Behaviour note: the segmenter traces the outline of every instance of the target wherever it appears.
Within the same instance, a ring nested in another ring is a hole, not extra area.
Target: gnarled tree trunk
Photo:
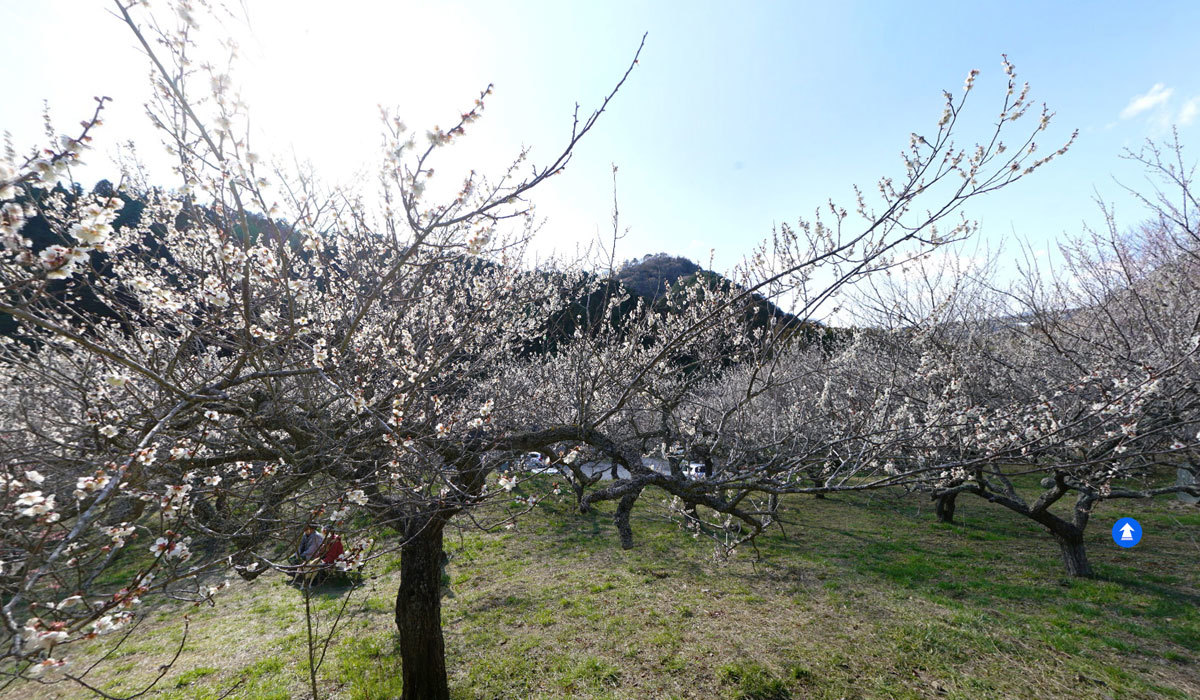
[[[1093,573],[1087,558],[1082,529],[1072,527],[1068,528],[1058,528],[1053,531],[1054,536],[1059,545],[1064,563],[1068,574],[1075,577],[1092,577]]]
[[[1083,537],[1092,506],[1095,500],[1094,496],[1087,493],[1081,493],[1075,507],[1074,520],[1068,521],[1049,512],[1047,507],[1053,500],[1048,501],[1043,508],[1034,508],[1032,512],[1026,511],[1030,516],[1049,530],[1059,545],[1064,564],[1069,575],[1075,577],[1092,577],[1093,573],[1088,562]]]
[[[579,481],[573,480],[570,484],[574,494],[575,500],[575,511],[581,514],[587,513],[587,509],[584,505],[583,499],[585,494],[585,485]]]
[[[935,510],[938,522],[947,523],[953,523],[956,503],[957,494],[952,493],[950,494],[943,494],[935,497]]]
[[[641,487],[620,498],[614,517],[614,521],[620,538],[622,549],[631,549],[634,545],[633,536],[630,521],[630,516],[633,506],[641,492]]]
[[[399,636],[399,645],[402,663],[403,685],[402,700],[448,700],[449,696],[445,662],[445,652],[440,613],[441,597],[441,566],[443,558],[443,521],[435,517],[411,528],[406,533],[408,539],[401,549],[401,578],[395,605],[395,620]]]

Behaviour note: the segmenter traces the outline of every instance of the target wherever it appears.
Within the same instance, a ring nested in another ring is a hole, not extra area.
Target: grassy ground
[[[1087,538],[1096,580],[1064,578],[1056,546],[1045,532],[997,507],[961,496],[956,525],[938,525],[924,499],[881,494],[786,501],[787,535],[774,528],[758,545],[726,562],[714,561],[712,546],[666,522],[660,494],[647,492],[633,522],[638,546],[621,551],[607,510],[586,517],[570,514],[566,501],[545,505],[510,531],[447,535],[449,593],[443,609],[452,692],[456,698],[953,698],[1200,698],[1200,511],[1169,502],[1101,505]],[[303,597],[275,573],[252,583],[236,583],[217,608],[160,608],[95,678],[110,694],[136,688],[173,654],[181,633],[181,615],[190,612],[191,632],[185,650],[152,697],[214,699],[229,691],[232,698],[288,698],[308,695]],[[322,693],[336,698],[394,698],[400,690],[391,613],[397,574],[396,561],[383,561],[362,588],[322,588],[313,600],[324,625],[348,593],[347,618],[320,671]],[[1109,527],[1121,515],[1137,516],[1146,534],[1136,549],[1122,550],[1111,543]],[[80,696],[65,685],[10,688],[4,699]]]

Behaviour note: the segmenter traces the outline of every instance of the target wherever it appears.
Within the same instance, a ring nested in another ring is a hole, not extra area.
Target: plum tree
[[[189,58],[197,40],[193,2],[154,22],[140,21],[136,2],[114,4],[155,67],[151,120],[178,161],[179,188],[122,185],[144,203],[136,224],[112,225],[126,201],[110,189],[72,196],[55,185],[87,146],[105,101],[78,134],[0,170],[3,211],[0,311],[15,320],[16,333],[0,347],[3,558],[3,673],[25,678],[53,671],[87,686],[87,671],[62,666],[71,644],[134,626],[141,597],[156,594],[209,602],[217,590],[203,576],[229,570],[249,579],[279,567],[302,525],[326,521],[363,536],[390,528],[402,562],[395,606],[405,698],[448,698],[440,609],[443,529],[508,490],[510,476],[489,489],[489,475],[527,450],[557,451],[565,462],[604,456],[629,474],[581,497],[582,508],[613,499],[623,544],[633,544],[628,515],[647,486],[750,526],[728,544],[753,536],[770,522],[773,496],[902,485],[948,470],[942,452],[918,469],[899,470],[890,457],[954,432],[961,413],[929,409],[908,424],[891,415],[887,385],[861,389],[857,367],[873,348],[867,333],[831,359],[820,348],[788,352],[789,326],[774,320],[747,333],[747,306],[757,298],[788,299],[798,320],[812,322],[849,287],[971,234],[974,225],[956,215],[968,200],[1002,188],[1036,170],[1068,147],[1039,156],[1032,139],[1049,125],[1049,111],[1011,146],[1002,138],[1033,105],[1006,59],[1007,89],[995,128],[973,149],[955,146],[954,134],[978,72],[970,72],[962,95],[947,93],[935,133],[910,138],[901,177],[880,180],[878,204],[859,193],[852,213],[831,203],[826,213],[780,230],[749,256],[730,285],[685,285],[656,306],[635,304],[629,313],[612,313],[629,300],[575,266],[553,271],[527,265],[531,192],[563,169],[633,71],[638,53],[601,105],[585,117],[577,112],[565,146],[522,178],[531,154],[519,152],[510,168],[491,179],[473,171],[444,199],[430,194],[435,160],[482,116],[490,85],[450,128],[413,136],[399,119],[387,114],[377,196],[322,185],[311,173],[270,169],[252,149],[246,114],[227,74]],[[552,348],[530,352],[579,291],[602,292],[605,324],[579,323]],[[704,479],[689,478],[674,459],[667,474],[644,465],[643,454],[694,454],[710,466]],[[112,567],[136,536],[151,558],[131,576]],[[44,221],[59,243],[36,247],[20,230],[32,216]],[[84,290],[105,305],[105,313],[86,313],[74,302]],[[200,539],[217,555],[194,553]]]

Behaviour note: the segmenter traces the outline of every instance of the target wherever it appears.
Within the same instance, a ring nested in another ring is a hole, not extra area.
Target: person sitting
[[[325,552],[323,559],[324,565],[328,568],[334,568],[338,559],[344,552],[343,544],[340,535],[331,531],[330,535],[327,541]]]
[[[323,535],[314,528],[311,524],[306,526],[298,547],[296,557],[293,559],[298,563],[308,562],[315,557],[324,539]]]
[[[322,585],[330,576],[338,574],[337,563],[345,550],[340,535],[330,528],[324,539],[324,545],[317,555],[309,564],[304,574],[305,585],[312,586]]]
[[[296,551],[290,561],[297,566],[292,575],[291,582],[295,584],[297,577],[301,576],[301,568],[307,563],[319,563],[319,561],[314,562],[324,538],[312,524],[305,526],[304,531]]]

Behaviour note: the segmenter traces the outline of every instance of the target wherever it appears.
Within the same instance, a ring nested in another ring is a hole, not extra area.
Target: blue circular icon
[[[1124,517],[1115,522],[1112,529],[1112,536],[1115,543],[1124,548],[1130,548],[1138,544],[1142,537],[1142,529],[1138,521],[1132,518]]]

